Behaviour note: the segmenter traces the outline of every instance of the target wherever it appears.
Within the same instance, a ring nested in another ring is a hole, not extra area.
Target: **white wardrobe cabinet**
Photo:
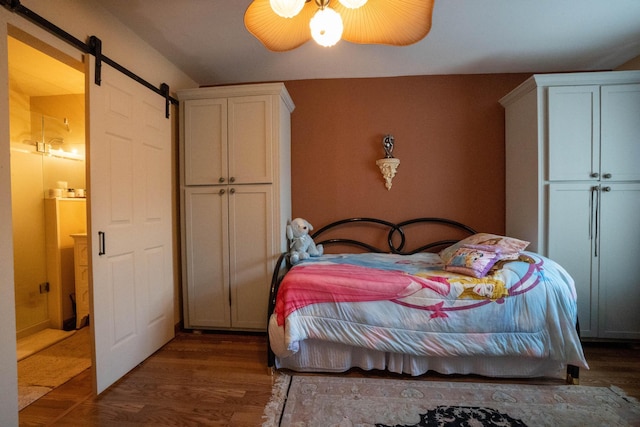
[[[640,339],[640,264],[637,260],[640,255],[640,184],[640,71],[620,72],[577,73],[533,76],[500,101],[505,108],[506,144],[506,234],[530,241],[530,248],[559,262],[576,281],[579,321],[582,338]]]
[[[181,190],[184,323],[188,329],[228,329],[254,331],[266,331],[268,299],[271,276],[277,256],[286,249],[286,221],[291,217],[290,184],[290,114],[295,107],[282,83],[194,89],[178,92],[181,105]]]

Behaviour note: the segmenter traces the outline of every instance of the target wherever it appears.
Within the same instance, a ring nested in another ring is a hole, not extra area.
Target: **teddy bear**
[[[309,233],[314,228],[307,220],[300,218],[296,218],[288,222],[286,229],[286,234],[289,241],[289,257],[291,264],[295,264],[312,256],[317,258],[323,254],[323,245],[315,245],[315,244]]]

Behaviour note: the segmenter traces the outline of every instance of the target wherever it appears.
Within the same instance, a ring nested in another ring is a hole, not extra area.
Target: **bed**
[[[473,374],[491,377],[533,378],[538,377],[565,378],[571,384],[579,383],[579,368],[588,368],[580,343],[574,281],[560,265],[536,253],[526,251],[527,242],[505,236],[477,232],[462,223],[440,218],[419,218],[397,223],[371,218],[350,218],[332,223],[311,234],[315,242],[325,248],[325,254],[291,265],[282,253],[273,273],[268,312],[268,362],[271,367],[307,372],[343,372],[353,368],[380,370],[416,376],[432,371],[442,374]],[[419,244],[408,237],[409,233],[431,243]],[[363,237],[351,238],[351,229]]]

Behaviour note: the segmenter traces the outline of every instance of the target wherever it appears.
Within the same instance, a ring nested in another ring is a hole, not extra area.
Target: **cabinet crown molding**
[[[186,100],[197,99],[224,98],[245,96],[266,95],[275,95],[280,96],[287,107],[290,113],[295,109],[295,105],[285,86],[281,81],[277,83],[271,83],[249,84],[222,86],[203,87],[188,89],[177,91],[177,96],[180,101]]]
[[[530,77],[508,94],[499,100],[500,104],[505,107],[521,97],[525,94],[540,87],[564,86],[587,85],[621,84],[640,83],[640,71],[605,71],[601,72],[560,73],[548,74],[535,74]]]

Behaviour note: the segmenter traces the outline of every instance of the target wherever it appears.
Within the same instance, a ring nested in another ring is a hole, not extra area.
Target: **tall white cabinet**
[[[295,106],[283,83],[271,83],[192,89],[179,92],[181,128],[180,160],[184,318],[185,327],[192,329],[227,329],[251,331],[266,331],[268,299],[271,275],[279,254],[286,251],[286,222],[291,216],[290,139],[290,116]]]
[[[530,249],[546,255],[566,268],[576,282],[578,302],[578,314],[582,338],[640,339],[640,71],[608,72],[534,75],[500,101],[505,108],[506,132],[506,234],[531,241]]]

